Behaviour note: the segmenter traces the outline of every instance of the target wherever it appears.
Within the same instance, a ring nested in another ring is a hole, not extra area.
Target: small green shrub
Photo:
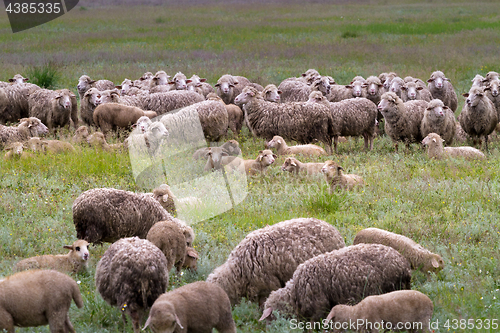
[[[49,62],[39,66],[31,66],[27,71],[27,75],[30,80],[30,82],[35,84],[43,88],[49,89],[53,89],[55,88],[60,77],[59,68],[54,62]]]

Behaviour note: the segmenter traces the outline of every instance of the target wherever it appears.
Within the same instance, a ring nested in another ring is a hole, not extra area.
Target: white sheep
[[[484,90],[486,92],[487,96],[493,103],[497,112],[497,116],[499,121],[500,121],[500,81],[499,79],[496,79],[489,81],[488,86],[485,87]]]
[[[379,103],[382,95],[385,91],[385,90],[382,83],[378,77],[374,76],[369,76],[362,87],[365,88],[366,92],[366,96],[365,97],[374,103],[377,104]]]
[[[270,148],[276,148],[277,154],[280,155],[291,155],[291,154],[307,156],[310,157],[327,155],[326,151],[322,148],[316,145],[312,144],[291,146],[288,146],[284,139],[280,136],[274,136],[272,140],[265,145]]]
[[[402,98],[402,88],[405,84],[405,82],[402,78],[398,77],[396,77],[392,79],[388,92],[389,91],[394,92],[398,97]]]
[[[80,116],[82,120],[86,125],[90,126],[94,126],[93,115],[95,108],[99,105],[100,101],[100,91],[96,88],[91,88],[86,91],[80,101]]]
[[[482,76],[478,74],[476,74],[474,78],[471,80],[472,84],[472,86],[477,86],[481,87],[484,86],[483,80],[484,82],[485,80],[486,79]]]
[[[405,84],[401,88],[402,90],[401,95],[401,99],[405,102],[412,100],[424,100],[430,102],[432,98],[432,95],[426,86],[420,83],[420,80],[416,80],[410,77],[413,80],[406,81],[405,77]]]
[[[351,190],[355,187],[360,186],[364,186],[364,181],[362,177],[358,175],[352,174],[343,174],[343,168],[335,162],[331,160],[326,161],[321,169],[321,171],[324,175],[327,182],[329,186],[329,191],[331,195],[335,190],[339,189],[344,190]]]
[[[139,132],[144,134],[147,130],[152,124],[152,122],[150,118],[146,116],[141,116],[136,122],[133,127],[139,129]]]
[[[83,125],[76,129],[76,130],[74,135],[71,140],[72,143],[75,144],[81,144],[85,142],[86,142],[87,138],[89,135],[89,130],[87,126],[86,126]]]
[[[29,117],[29,106],[28,97],[35,91],[41,89],[39,86],[29,83],[14,83],[0,89],[0,124],[3,124],[16,122],[23,118]]]
[[[174,90],[186,90],[187,88],[187,84],[191,82],[191,80],[186,77],[182,72],[177,72],[169,83],[170,86],[171,84],[171,89]]]
[[[454,113],[456,110],[458,101],[456,93],[449,79],[445,76],[443,72],[439,71],[434,71],[431,75],[427,81],[429,90],[431,93],[433,98],[442,100],[444,104],[450,108]]]
[[[27,158],[31,156],[29,153],[24,151],[24,146],[22,142],[21,142],[15,141],[17,142],[12,142],[7,145],[4,147],[4,151],[6,151],[4,158],[5,160],[14,159]]]
[[[153,93],[148,95],[144,97],[142,110],[149,110],[157,112],[158,115],[162,115],[168,112],[194,104],[205,100],[204,97],[195,92],[183,90],[175,90],[166,92],[158,93]]]
[[[483,160],[487,157],[479,150],[475,148],[466,146],[456,147],[444,147],[443,144],[444,140],[438,134],[434,133],[430,133],[422,140],[422,144],[427,147],[427,154],[429,158],[441,159],[446,158],[463,158],[468,160],[472,160],[476,159]]]
[[[277,157],[271,150],[260,150],[258,155],[255,160],[245,160],[237,157],[235,158],[231,156],[224,156],[222,159],[222,164],[232,168],[233,169],[238,169],[241,173],[245,172],[247,175],[251,175],[264,174],[269,166],[274,163],[274,162]]]

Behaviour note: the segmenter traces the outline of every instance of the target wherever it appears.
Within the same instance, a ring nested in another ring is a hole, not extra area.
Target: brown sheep
[[[131,125],[135,124],[140,117],[145,116],[149,117],[150,119],[156,117],[156,112],[147,112],[136,107],[115,103],[107,103],[98,106],[94,111],[93,118],[95,125],[105,134],[112,130],[116,131],[119,128],[129,128]]]
[[[343,168],[334,161],[328,160],[324,165],[321,170],[322,174],[323,172],[326,180],[330,187],[329,191],[331,195],[334,190],[339,188],[343,190],[345,189],[352,190],[356,186],[364,186],[364,181],[362,177],[358,175],[352,174],[343,174]]]

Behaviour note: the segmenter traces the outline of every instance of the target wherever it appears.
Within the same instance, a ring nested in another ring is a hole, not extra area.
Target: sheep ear
[[[277,140],[278,143],[281,144],[282,144],[282,141],[281,140]]]
[[[122,86],[121,85],[117,85],[117,86],[114,87],[121,90],[122,88]]]
[[[484,91],[489,90],[491,90],[491,87],[489,86],[485,87],[484,86]]]
[[[276,154],[272,154],[272,155],[276,160],[277,156]]]
[[[172,85],[176,83],[174,81],[170,81],[172,82],[170,82],[168,83]]]
[[[175,315],[175,319],[177,324],[178,324],[181,329],[185,329],[184,328],[181,323],[179,318],[178,317],[176,313]]]
[[[439,266],[439,265],[436,259],[434,257],[431,262],[431,263],[434,268],[438,268]]]
[[[206,80],[206,78],[202,78],[198,80],[200,80],[200,82],[205,82]]]
[[[265,309],[260,319],[258,320],[261,321],[265,319],[271,315],[273,310],[273,309],[274,308],[270,307],[266,309]]]
[[[186,83],[191,83],[193,81],[189,79],[188,80],[187,78]]]
[[[467,98],[468,96],[469,98],[469,94],[468,93],[464,93],[463,95],[462,93],[462,96]]]
[[[430,83],[434,81],[434,79],[431,79],[431,78],[426,81],[429,83]]]
[[[240,83],[236,80],[234,80],[233,83],[235,85],[239,84]]]
[[[14,82],[15,80],[11,78],[12,79],[7,80],[10,82]]]
[[[193,249],[188,249],[187,251],[187,255],[193,258],[198,259],[199,259],[199,256],[197,252]]]
[[[402,85],[401,89],[406,91],[407,89],[407,87],[403,86]]]
[[[142,329],[143,331],[147,328],[151,321],[151,317],[149,316],[146,322],[144,327]]]
[[[222,156],[228,156],[230,155],[226,152],[222,152],[221,155]]]
[[[419,91],[424,89],[424,88],[420,86],[416,88],[418,91],[419,89]]]
[[[69,245],[64,245],[63,248],[71,250],[73,250],[73,246]]]
[[[432,139],[433,142],[437,142],[435,138]]]
[[[346,85],[345,88],[351,89],[354,87],[351,85]]]
[[[329,322],[335,317],[335,313],[333,309],[332,309],[328,315],[326,319],[327,322]]]
[[[220,83],[218,83],[213,86],[217,87],[220,87]]]
[[[292,161],[291,164],[293,166],[297,166],[297,164],[296,163]]]
[[[281,95],[282,93],[282,91],[278,90],[277,93]]]

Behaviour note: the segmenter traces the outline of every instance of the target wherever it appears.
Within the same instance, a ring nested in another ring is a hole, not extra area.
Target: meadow
[[[468,92],[473,76],[499,70],[498,57],[500,49],[500,3],[496,1],[322,1],[308,3],[283,1],[208,1],[166,2],[162,5],[150,5],[155,2],[82,1],[69,13],[49,23],[12,35],[6,14],[0,14],[0,80],[6,80],[18,73],[40,77],[36,72],[47,68],[54,71],[52,87],[76,89],[78,78],[85,73],[95,79],[105,78],[119,84],[126,78],[136,79],[147,71],[165,70],[170,76],[181,70],[185,75],[199,74],[213,84],[224,74],[242,75],[263,85],[270,83],[278,84],[287,77],[298,76],[310,67],[331,76],[339,83],[346,84],[356,75],[368,76],[390,71],[427,80],[434,69],[444,71],[459,94]],[[368,185],[358,191],[329,194],[326,182],[320,178],[296,178],[279,170],[285,158],[279,157],[265,175],[248,178],[247,197],[231,210],[192,225],[196,233],[195,248],[200,254],[198,272],[170,278],[170,288],[206,278],[213,269],[225,261],[229,253],[250,231],[295,217],[316,217],[335,225],[350,246],[357,231],[369,227],[377,227],[406,235],[432,251],[441,254],[447,265],[442,271],[429,277],[415,271],[411,287],[428,295],[434,302],[433,322],[440,321],[434,332],[496,332],[492,329],[479,329],[479,320],[500,320],[500,257],[499,253],[500,229],[500,138],[494,138],[485,161],[469,162],[461,160],[431,161],[417,144],[408,151],[395,152],[390,139],[381,135],[375,139],[373,151],[364,152],[362,139],[340,144],[338,154],[324,158],[336,160],[347,172],[362,175]],[[136,184],[128,153],[105,153],[86,147],[78,147],[78,154],[42,155],[26,160],[0,161],[0,277],[9,276],[16,261],[34,255],[65,252],[61,247],[76,240],[71,209],[73,201],[82,191],[99,187],[111,187],[135,191],[144,191]],[[71,306],[70,317],[77,332],[132,332],[131,325],[123,326],[120,310],[106,304],[94,287],[95,265],[110,244],[92,247],[88,273],[72,276],[79,281],[85,305],[83,309]],[[261,312],[255,304],[244,301],[232,310],[239,332],[291,332],[290,322],[281,318],[269,327],[258,321]],[[246,128],[238,137],[245,158],[253,158],[265,145],[264,139],[253,139]],[[49,332],[48,327],[16,329],[19,332]],[[459,95],[458,115],[465,99]],[[470,318],[476,324],[467,328]]]

